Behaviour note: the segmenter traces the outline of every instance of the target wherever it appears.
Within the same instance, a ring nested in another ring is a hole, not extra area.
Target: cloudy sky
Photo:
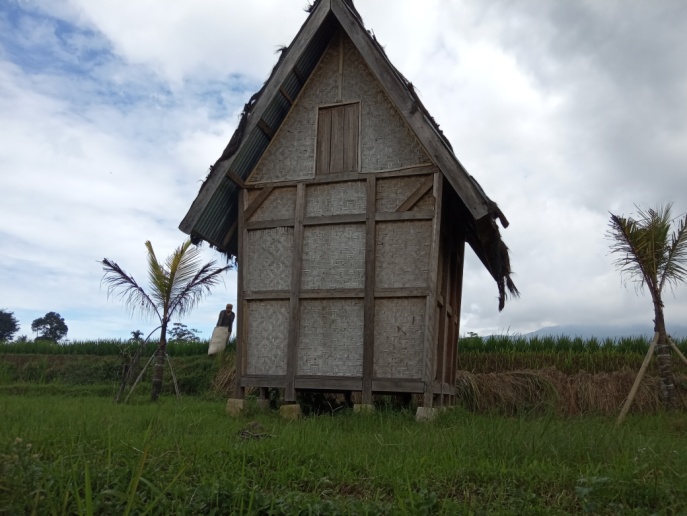
[[[547,325],[652,323],[651,301],[623,284],[613,266],[605,235],[609,213],[632,214],[635,204],[646,206],[673,201],[675,215],[687,211],[687,3],[681,0],[641,1],[599,0],[591,1],[357,0],[356,6],[395,64],[412,82],[450,140],[459,159],[503,210],[512,225],[501,233],[511,249],[515,280],[523,295],[498,314],[496,286],[471,252],[466,265],[461,331],[526,333]],[[167,256],[186,237],[177,229],[211,164],[218,158],[236,126],[241,106],[269,75],[278,45],[289,44],[305,19],[304,0],[138,0],[3,0],[0,4],[0,307],[13,311],[21,324],[20,333],[32,337],[31,320],[55,310],[67,320],[70,339],[128,337],[132,329],[152,330],[154,323],[131,317],[116,299],[107,300],[98,259],[112,258],[142,283],[146,282],[144,241],[151,240],[159,256]],[[221,306],[236,299],[236,274],[228,273],[223,284],[183,322],[209,336]],[[666,296],[667,322],[682,323],[687,315],[687,286]],[[224,261],[220,255],[206,248],[204,258]]]

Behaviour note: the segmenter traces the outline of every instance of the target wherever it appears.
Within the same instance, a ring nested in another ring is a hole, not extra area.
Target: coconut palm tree
[[[643,290],[645,286],[650,293],[654,309],[654,330],[658,335],[656,349],[660,378],[660,398],[665,407],[673,407],[675,402],[675,388],[673,378],[672,358],[666,330],[662,295],[666,285],[674,288],[680,283],[687,282],[687,215],[674,219],[671,215],[672,203],[652,209],[643,210],[638,207],[637,218],[628,218],[611,214],[607,236],[611,241],[611,252],[619,255],[614,264],[626,279],[636,283],[638,289]]]
[[[187,240],[174,251],[166,260],[164,264],[158,261],[150,241],[146,241],[149,287],[147,291],[142,287],[116,263],[106,258],[101,261],[104,272],[102,281],[107,287],[108,297],[115,295],[121,298],[131,312],[139,312],[143,316],[157,319],[160,324],[160,342],[156,352],[151,395],[151,400],[156,401],[162,388],[164,363],[166,355],[167,338],[167,328],[171,320],[180,318],[189,313],[197,304],[221,279],[221,274],[232,266],[217,267],[214,260],[202,265],[199,247],[191,247],[191,241]]]

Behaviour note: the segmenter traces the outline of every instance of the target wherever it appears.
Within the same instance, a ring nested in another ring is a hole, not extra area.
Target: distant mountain
[[[548,327],[523,335],[527,337],[536,336],[558,336],[579,337],[585,339],[593,337],[600,339],[643,336],[648,337],[653,336],[653,329],[651,325],[639,325],[619,326],[598,325],[561,325]],[[674,338],[679,339],[683,339],[687,338],[687,325],[670,325],[667,328],[669,334]]]

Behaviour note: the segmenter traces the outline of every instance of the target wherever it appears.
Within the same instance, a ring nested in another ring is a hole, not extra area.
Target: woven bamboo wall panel
[[[365,260],[365,224],[347,224],[345,225],[312,226],[304,228],[302,276],[301,286],[305,289],[355,288],[364,288]]]
[[[307,191],[306,212],[306,216],[310,217],[317,216],[352,214],[364,213],[366,206],[366,183],[361,181],[310,186]]]
[[[398,168],[425,163],[430,161],[417,139],[393,106],[350,39],[344,38],[343,98],[354,100],[361,99],[361,170],[365,172]]]
[[[374,335],[375,346],[374,357],[373,376],[380,378],[421,378],[424,364],[424,352],[423,347],[426,298],[398,298],[396,299],[378,299],[375,304]]]
[[[295,213],[296,187],[274,189],[261,205],[250,219],[250,221],[256,221],[282,219],[286,219],[293,218]]]
[[[398,178],[378,179],[377,181],[376,202],[377,212],[393,212],[423,183],[427,181],[428,175],[422,176],[414,176]],[[434,206],[433,202],[434,198],[430,191],[428,196],[431,200],[431,205],[430,210],[433,210]],[[417,211],[417,205],[412,209]],[[423,209],[427,209],[427,203]],[[418,203],[423,202],[422,198]]]
[[[248,182],[253,183],[308,179],[314,177],[314,164],[316,133],[316,123],[318,106],[335,102],[338,95],[338,46],[330,44],[319,64],[276,134],[249,178]]]
[[[329,300],[302,300],[300,306],[300,322],[297,375],[362,376],[363,342],[363,324],[364,304],[362,299],[331,299]]]
[[[429,260],[431,245],[431,237],[432,221],[404,221],[398,222],[377,223],[376,228],[376,250],[375,273],[377,288],[415,287],[427,287],[429,283]]]
[[[293,248],[293,228],[279,227],[265,230],[248,231],[245,243],[243,270],[244,288],[250,291],[290,289]]]
[[[254,301],[248,303],[247,316],[247,337],[246,341],[247,353],[246,374],[265,375],[282,375],[286,373],[286,363],[289,323],[289,310],[290,302],[286,299],[276,301]]]

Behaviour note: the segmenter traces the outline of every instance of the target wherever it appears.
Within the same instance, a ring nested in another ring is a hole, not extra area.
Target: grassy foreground
[[[618,430],[609,418],[511,418],[477,415],[458,410],[445,413],[434,423],[415,423],[412,413],[380,411],[370,415],[343,412],[287,423],[272,413],[256,413],[241,419],[227,419],[222,402],[164,399],[158,404],[113,405],[108,399],[0,395],[0,513],[15,514],[213,514],[244,513],[273,514],[450,514],[470,512],[545,514],[587,511],[679,514],[687,509],[687,415],[634,416]],[[262,424],[263,439],[245,438],[239,434],[254,418]]]

